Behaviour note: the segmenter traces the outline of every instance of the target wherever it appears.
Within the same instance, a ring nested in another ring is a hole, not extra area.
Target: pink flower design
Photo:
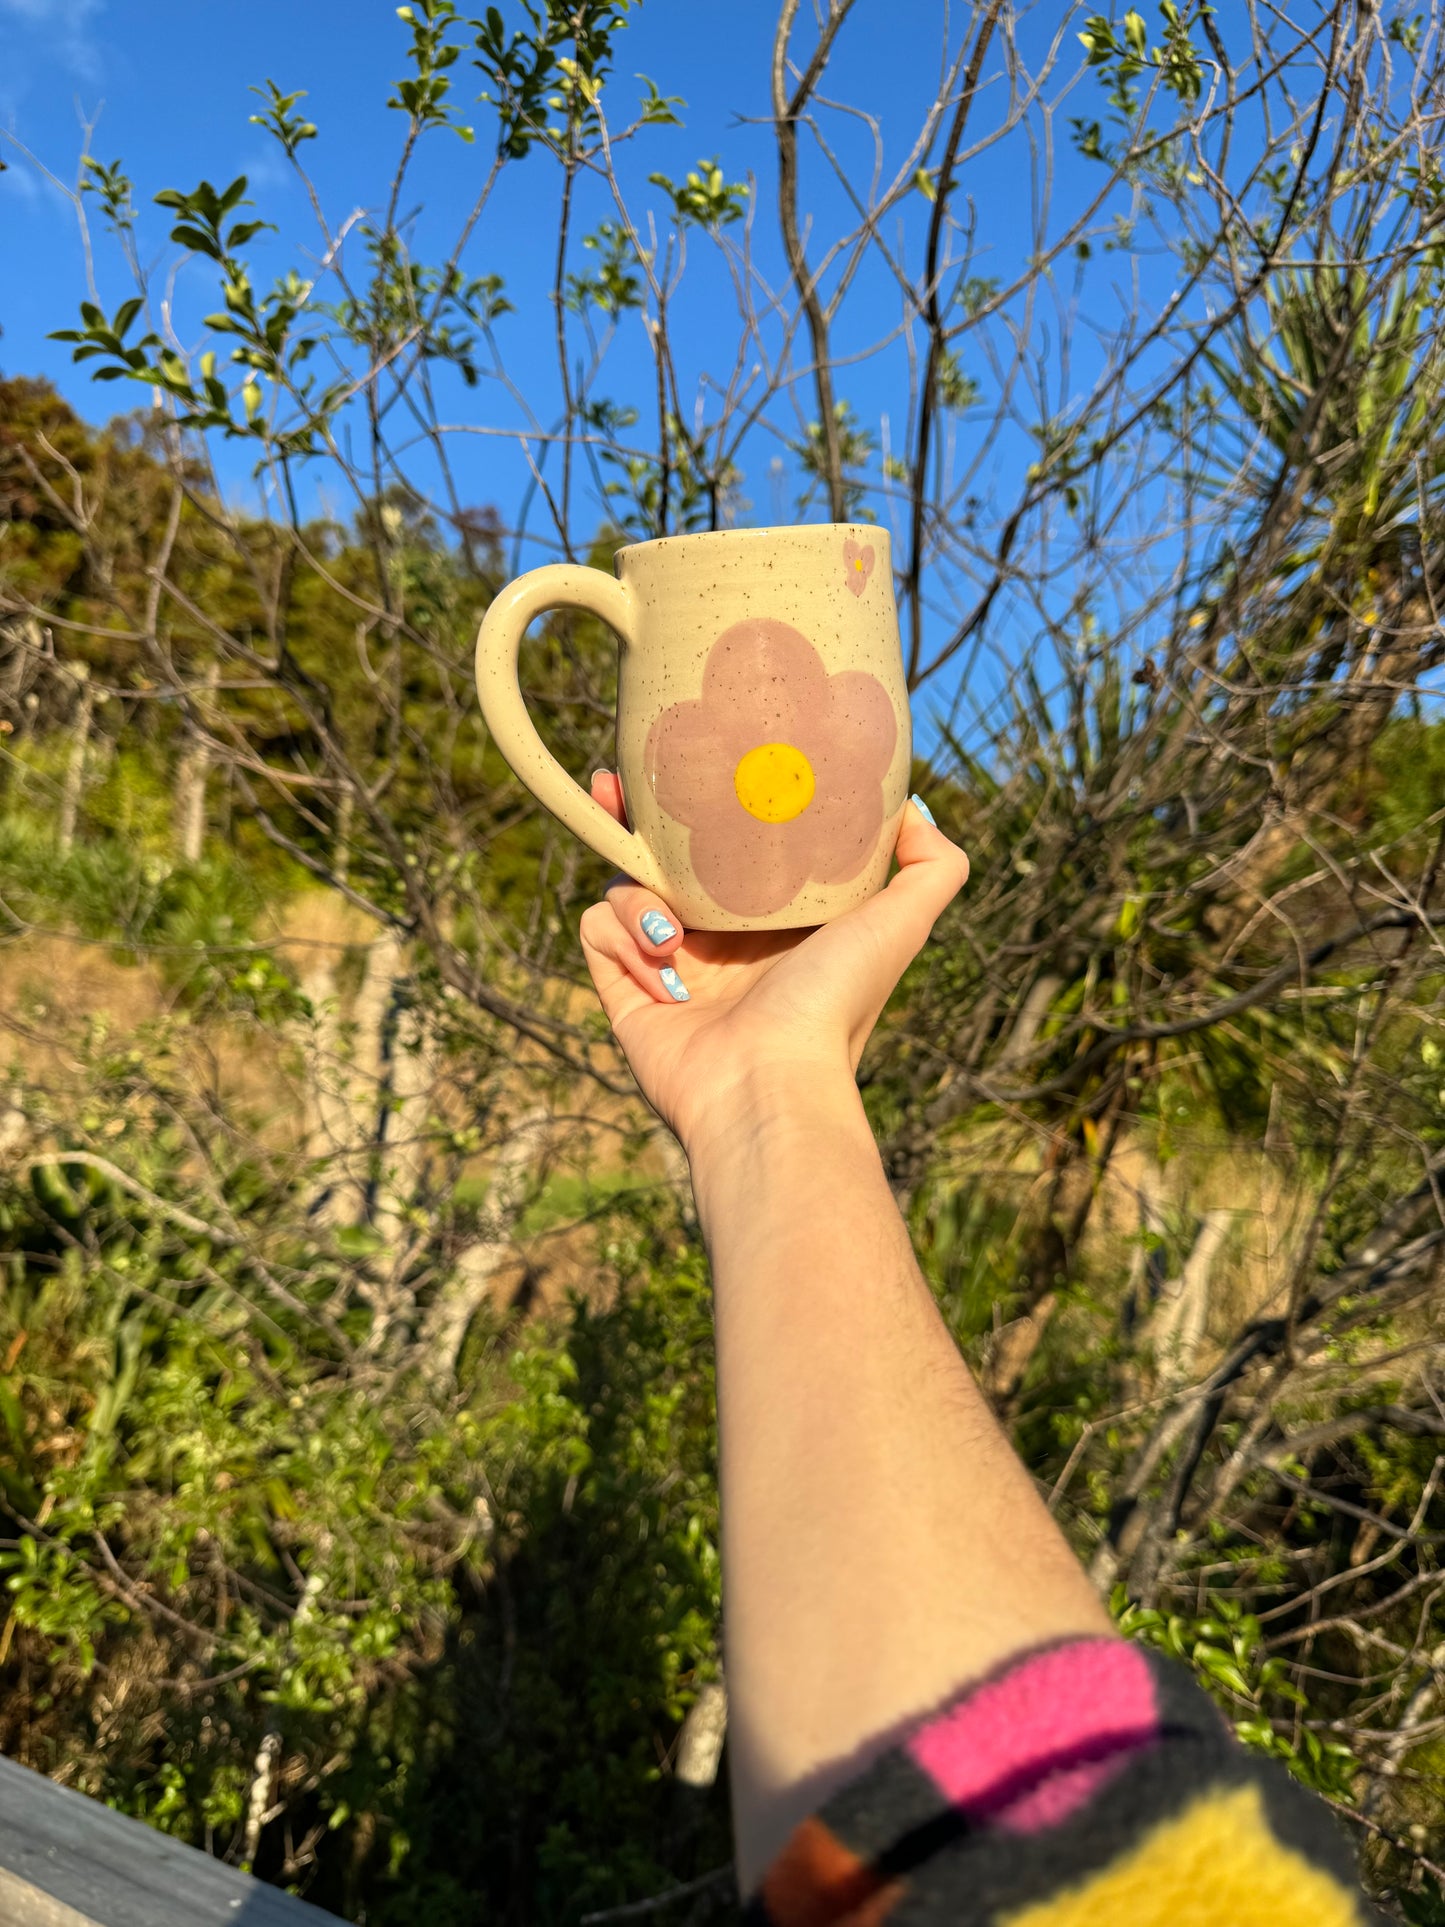
[[[855,878],[875,853],[884,818],[882,783],[893,756],[899,728],[892,701],[879,679],[861,670],[830,673],[806,636],[779,620],[758,617],[737,623],[715,639],[704,666],[701,696],[672,704],[653,721],[644,750],[644,777],[661,808],[691,830],[690,859],[699,884],[722,909],[741,916],[765,916],[785,907],[809,881],[835,885]]]
[[[857,597],[862,595],[874,566],[875,552],[872,545],[863,546],[850,537],[845,539],[843,547],[846,580],[849,590]]]

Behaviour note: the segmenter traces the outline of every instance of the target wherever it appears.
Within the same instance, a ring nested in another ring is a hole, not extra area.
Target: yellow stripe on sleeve
[[[1357,1897],[1326,1872],[1281,1842],[1269,1827],[1257,1786],[1201,1795],[1179,1816],[1158,1825],[1124,1858],[1054,1898],[999,1918],[999,1927],[1157,1927],[1361,1927],[1364,1915]]]

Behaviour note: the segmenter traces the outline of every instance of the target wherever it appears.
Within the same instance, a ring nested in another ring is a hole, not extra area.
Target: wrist
[[[750,1167],[760,1170],[798,1143],[807,1147],[815,1157],[825,1155],[825,1147],[856,1141],[876,1158],[877,1150],[853,1073],[844,1060],[838,1064],[810,1059],[775,1062],[743,1076],[725,1092],[716,1094],[683,1142],[700,1202],[702,1188],[741,1177]]]

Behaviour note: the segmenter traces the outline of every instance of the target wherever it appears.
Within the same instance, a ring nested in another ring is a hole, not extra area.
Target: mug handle
[[[503,758],[538,801],[593,850],[642,885],[665,897],[670,894],[655,858],[637,834],[625,829],[575,781],[545,746],[526,708],[518,682],[518,653],[526,627],[537,615],[556,607],[579,608],[600,618],[627,648],[634,643],[634,605],[623,584],[598,569],[569,564],[551,564],[532,570],[510,583],[494,598],[479,627],[475,659],[476,682],[484,720]]]

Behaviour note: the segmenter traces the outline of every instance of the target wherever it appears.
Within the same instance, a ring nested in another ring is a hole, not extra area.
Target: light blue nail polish
[[[671,939],[676,933],[676,928],[662,912],[653,909],[645,912],[640,921],[642,930],[651,943],[659,945]]]
[[[690,995],[674,967],[666,966],[659,973],[663,985],[675,1001],[690,1001]]]
[[[930,825],[936,826],[936,821],[931,811],[923,801],[920,796],[915,793],[909,798]]]

